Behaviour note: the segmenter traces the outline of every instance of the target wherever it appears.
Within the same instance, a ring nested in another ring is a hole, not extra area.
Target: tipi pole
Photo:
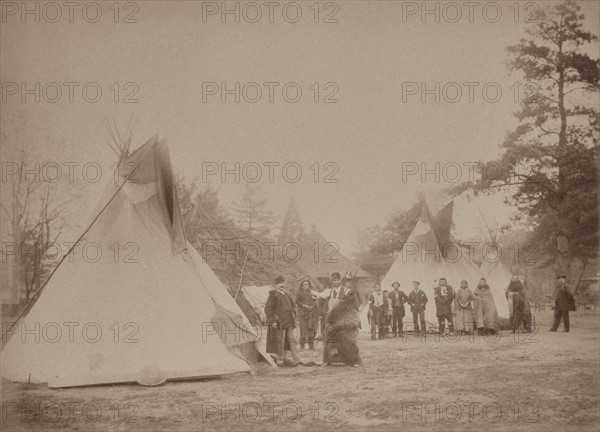
[[[497,243],[497,235],[494,234],[495,230],[493,232],[482,212],[480,208],[478,206],[478,211],[486,227],[490,239],[493,243]]]
[[[237,295],[238,296],[242,286],[243,275],[247,259],[247,255],[245,254],[244,260],[241,271],[240,276],[240,281],[239,281],[237,289],[236,294],[233,299],[237,299]]]

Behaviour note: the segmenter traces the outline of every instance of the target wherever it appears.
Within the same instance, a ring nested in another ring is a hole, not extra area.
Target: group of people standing
[[[267,352],[273,354],[277,362],[287,366],[308,365],[302,361],[297,342],[302,350],[308,342],[308,349],[314,349],[318,332],[324,342],[323,363],[327,365],[338,363],[354,366],[362,365],[357,339],[361,324],[359,315],[360,295],[348,276],[343,278],[336,272],[330,276],[331,288],[327,296],[316,295],[309,280],[303,280],[295,297],[285,289],[286,282],[282,275],[276,279],[265,306],[268,329],[267,336]],[[434,282],[434,299],[439,332],[444,335],[446,328],[450,333],[461,332],[472,333],[475,329],[480,335],[497,332],[500,328],[500,321],[493,296],[485,278],[481,278],[475,290],[470,289],[466,280],[461,281],[460,287],[456,290],[442,277]],[[385,338],[389,335],[403,337],[404,331],[403,320],[406,314],[405,304],[409,306],[412,314],[414,336],[420,337],[426,334],[425,311],[429,300],[418,281],[412,281],[413,289],[407,296],[401,289],[400,282],[393,282],[391,291],[381,289],[381,285],[376,283],[368,301],[368,317],[371,327],[371,339]],[[510,312],[510,322],[513,332],[520,328],[532,332],[531,310],[524,286],[517,276],[513,276],[505,292]],[[565,331],[569,331],[569,311],[575,310],[575,303],[566,283],[566,276],[560,275],[556,281],[554,323],[550,331],[556,331],[562,319]],[[291,352],[291,359],[286,358],[286,352]],[[301,332],[298,339],[297,328]]]
[[[307,341],[309,349],[314,349],[318,325],[324,342],[323,363],[327,365],[342,363],[353,366],[362,365],[357,342],[358,333],[361,326],[358,311],[361,303],[358,291],[351,285],[349,276],[343,278],[336,272],[330,276],[331,289],[327,297],[315,296],[309,280],[303,280],[295,298],[285,289],[286,282],[282,276],[277,278],[265,305],[265,312],[268,326],[267,337],[267,352],[274,355],[276,362],[288,366],[306,365],[299,355],[298,340],[300,343],[300,350],[304,348]],[[285,357],[287,352],[291,353],[291,360]],[[300,331],[299,339],[297,335],[297,327]]]
[[[456,331],[470,333],[475,330],[481,335],[490,332],[497,332],[501,326],[495,302],[485,278],[481,278],[475,290],[470,289],[466,280],[462,280],[458,291],[448,284],[446,278],[442,277],[435,281],[433,288],[438,330],[443,335],[447,327],[451,334]],[[375,289],[369,298],[369,317],[372,339],[383,339],[389,335],[403,337],[403,319],[406,313],[404,304],[409,305],[412,315],[414,336],[425,336],[426,330],[425,312],[429,299],[420,287],[420,281],[412,281],[413,289],[408,296],[400,288],[400,282],[392,283],[392,291],[381,291],[381,284],[375,284]],[[531,312],[524,286],[517,276],[514,276],[506,290],[506,297],[510,307],[513,332],[520,328],[531,332]]]

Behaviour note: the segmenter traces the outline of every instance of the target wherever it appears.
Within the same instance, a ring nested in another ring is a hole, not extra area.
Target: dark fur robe
[[[525,313],[526,309],[526,299],[523,298],[519,292],[507,292],[508,300],[509,304],[510,320],[511,326],[514,330],[520,330],[522,325],[525,330],[531,331],[531,323],[530,319],[527,319]]]
[[[494,300],[488,285],[487,284],[483,286],[478,286],[474,291],[474,313],[476,324],[478,329],[489,328],[496,331],[500,330],[500,322]]]
[[[436,316],[440,317],[441,316],[452,315],[452,305],[455,296],[453,288],[449,285],[446,285],[447,290],[445,296],[442,295],[442,287],[439,286],[434,288],[434,298],[436,305]]]
[[[355,288],[351,288],[329,312],[327,316],[327,325],[325,333],[325,343],[323,357],[324,363],[344,363],[349,365],[360,364],[361,362],[357,341],[360,325],[360,319],[358,311],[359,303],[358,296]]]
[[[511,325],[513,329],[520,329],[521,327],[526,330],[531,331],[531,324],[532,320],[531,315],[531,310],[524,286],[520,281],[511,281],[506,291],[507,298],[512,295],[512,301],[508,303],[513,305],[510,311],[510,315]]]

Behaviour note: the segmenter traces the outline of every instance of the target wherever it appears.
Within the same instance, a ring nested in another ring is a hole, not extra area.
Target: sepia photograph
[[[214,0],[0,0],[0,376],[0,430],[10,432],[193,432],[348,432],[443,431],[591,432],[600,430],[600,260],[599,256],[600,0]]]

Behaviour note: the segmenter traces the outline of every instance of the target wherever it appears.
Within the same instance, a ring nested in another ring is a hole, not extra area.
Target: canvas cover
[[[258,346],[256,333],[226,289],[194,249],[186,242],[166,145],[154,137],[121,163],[121,181],[110,185],[89,230],[58,268],[30,311],[9,333],[10,338],[2,352],[2,377],[13,381],[46,382],[52,387],[62,387],[125,382],[156,384],[171,379],[213,376],[250,370],[250,364],[240,353],[243,346]]]

